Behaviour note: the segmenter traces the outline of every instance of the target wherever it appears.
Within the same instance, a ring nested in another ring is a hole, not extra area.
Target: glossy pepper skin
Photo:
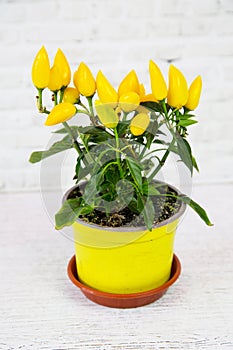
[[[149,66],[150,79],[151,83],[152,95],[153,95],[155,100],[159,101],[165,99],[167,96],[168,91],[167,90],[167,86],[163,76],[158,66],[151,60],[150,59]]]
[[[34,60],[32,67],[32,80],[35,87],[39,89],[43,89],[47,87],[49,83],[50,75],[50,65],[48,55],[46,50],[44,46],[42,46],[42,47],[37,54]]]
[[[118,115],[109,104],[105,104],[98,100],[95,101],[95,106],[97,113],[97,115],[101,123],[107,128],[115,128],[118,124],[119,119]]]
[[[111,105],[114,109],[117,105],[118,99],[118,95],[116,91],[110,83],[106,78],[100,70],[97,75],[96,80],[97,91],[100,101],[104,103],[111,103]]]
[[[50,77],[48,87],[51,91],[55,92],[61,89],[62,85],[63,85],[62,80],[62,78],[59,69],[55,66],[53,66],[50,71]]]
[[[119,105],[121,109],[125,112],[130,112],[134,110],[139,106],[140,102],[140,96],[135,92],[131,92],[133,91],[126,93],[121,95],[119,99]]]
[[[135,136],[139,136],[143,134],[146,130],[148,127],[150,122],[150,118],[149,118],[148,114],[144,113],[139,113],[133,118],[130,124],[130,129],[131,133]]]
[[[80,95],[78,90],[75,88],[71,87],[67,87],[64,91],[63,100],[63,102],[67,102],[73,104],[78,102],[79,98]]]
[[[134,92],[140,95],[140,85],[135,71],[133,70],[127,74],[120,84],[118,90],[118,95],[120,96],[129,92]]]
[[[81,62],[77,70],[74,74],[73,81],[75,86],[78,90],[83,96],[89,97],[93,96],[96,90],[96,83],[94,78],[90,70],[87,65],[83,62]]]
[[[186,102],[185,107],[189,109],[189,110],[193,110],[197,108],[197,106],[198,106],[202,88],[202,80],[200,75],[198,76],[197,76],[191,84],[189,88],[188,99],[187,104]]]
[[[58,69],[60,73],[62,80],[62,86],[64,87],[68,86],[71,80],[71,72],[69,64],[62,50],[59,48],[57,51],[57,52],[54,59],[54,67],[55,65]]]
[[[45,122],[45,125],[48,126],[52,126],[57,124],[62,123],[72,118],[76,113],[76,108],[73,104],[65,102],[64,102],[55,106],[50,113],[47,118]]]
[[[167,103],[172,107],[179,109],[187,103],[188,97],[188,88],[186,80],[183,74],[175,66],[171,65],[170,64],[169,73],[169,86],[168,90]]]

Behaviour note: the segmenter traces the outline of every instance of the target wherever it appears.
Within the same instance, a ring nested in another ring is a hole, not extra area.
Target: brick
[[[176,15],[180,15],[178,16],[185,15],[186,17],[190,16],[190,17],[197,14],[202,15],[210,15],[218,13],[218,12],[220,8],[219,1],[217,0],[194,1],[192,1],[194,0],[163,0],[162,3],[162,13],[173,16]]]
[[[146,28],[146,35],[147,39],[156,39],[157,37],[161,38],[162,37],[166,37],[179,36],[181,32],[181,24],[180,19],[176,18],[166,18],[168,17],[157,20],[153,20],[149,21],[145,24]]]
[[[98,7],[96,2],[94,1],[87,1],[81,0],[83,1],[77,0],[79,1],[70,0],[72,1],[65,2],[61,2],[60,6],[59,13],[60,18],[62,18],[66,20],[72,20],[83,19],[90,20],[95,14],[97,7]]]
[[[39,25],[35,25],[25,26],[24,32],[24,36],[27,42],[31,42],[43,43],[47,45],[51,42],[53,44],[57,43],[60,47],[61,46],[67,45],[67,41],[75,43],[84,41],[89,40],[93,40],[95,36],[96,27],[96,23],[92,22],[87,25],[87,20],[80,20],[75,22],[54,21],[54,23],[50,23],[46,22],[43,26]]]
[[[222,9],[227,12],[233,12],[233,4],[232,0],[220,0]]]
[[[6,89],[11,88],[15,89],[23,86],[24,78],[22,75],[22,71],[13,67],[9,70],[10,69],[4,69],[2,66],[0,69],[0,81],[3,82],[4,82],[4,84],[0,84],[0,89]]]
[[[45,22],[45,21],[52,22],[56,20],[58,15],[58,10],[56,1],[52,0],[48,1],[44,0],[39,0],[41,1],[30,1],[27,5],[25,11],[26,9],[26,14],[27,20],[33,23],[37,22],[41,24]]]
[[[14,2],[10,3],[4,4],[1,4],[0,18],[0,22],[7,23],[11,22],[12,23],[16,23],[24,21],[26,17],[25,14],[25,8],[22,4],[18,4]]]
[[[4,46],[7,45],[17,44],[20,38],[20,34],[19,31],[15,30],[15,27],[11,24],[1,22],[0,27],[0,41],[3,45],[4,42]],[[2,53],[2,50],[1,51]]]
[[[128,5],[126,8],[123,4],[122,8],[124,8],[126,18],[139,18],[140,20],[144,18],[154,18],[155,14],[156,16],[156,11],[155,11],[157,8],[156,3],[159,3],[152,0],[148,0],[145,4],[143,1],[137,2],[137,4],[135,4],[135,2],[130,1]]]

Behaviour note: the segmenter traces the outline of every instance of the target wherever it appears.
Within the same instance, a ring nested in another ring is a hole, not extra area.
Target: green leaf
[[[126,159],[127,165],[130,171],[132,177],[134,181],[141,193],[143,192],[142,185],[142,176],[141,172],[142,170],[140,166],[136,161],[131,158],[127,157]]]
[[[146,227],[151,231],[153,226],[155,215],[155,211],[153,203],[151,199],[147,198],[146,200],[141,196],[139,194],[138,199],[139,204],[140,202],[140,207],[144,209],[141,210],[141,213],[143,216],[145,224]]]
[[[60,209],[55,216],[55,220],[56,226],[54,227],[58,230],[63,228],[63,227],[72,225],[75,221],[78,216],[79,216],[82,209],[81,205],[80,205],[82,201],[82,198],[77,198],[73,199],[69,199],[65,201]]]
[[[160,112],[164,111],[163,110],[162,106],[161,105],[161,104],[151,101],[152,102],[142,102],[141,105],[142,105],[149,109],[153,111]]]
[[[117,132],[119,137],[123,137],[124,133],[125,134],[128,127],[130,123],[129,121],[124,121],[126,122],[119,122],[117,126]]]
[[[53,132],[53,133],[58,134],[66,134],[67,132],[68,131],[64,128],[60,128],[62,129],[59,129]],[[71,130],[73,130],[76,134],[79,129],[79,127],[77,126],[73,126],[71,125],[69,126]]]
[[[185,196],[177,196],[178,200],[179,199],[190,206],[200,217],[208,226],[213,226],[213,225],[210,220],[205,210],[197,203],[190,198],[191,197]]]
[[[192,155],[191,148],[187,140],[181,137],[177,137],[176,139],[177,143],[177,153],[180,157],[181,159],[188,168],[190,171],[192,175],[193,172],[193,168]]]
[[[191,125],[197,123],[197,121],[192,119],[181,119],[178,124],[179,126],[186,127]]]
[[[37,151],[32,153],[29,160],[32,163],[36,163],[42,160],[55,154],[71,148],[73,147],[73,142],[70,137],[70,136],[66,135],[62,140],[58,141],[51,146],[48,150],[42,151]]]
[[[151,195],[160,195],[160,193],[155,187],[153,184],[150,184],[148,187],[148,193],[146,194]]]
[[[199,168],[197,164],[196,160],[194,156],[192,156],[192,160],[193,166],[199,173]]]
[[[99,173],[97,174],[92,176],[85,187],[84,193],[83,196],[84,201],[89,205],[93,206],[96,198],[99,197],[99,189],[98,189],[102,175],[103,174]]]

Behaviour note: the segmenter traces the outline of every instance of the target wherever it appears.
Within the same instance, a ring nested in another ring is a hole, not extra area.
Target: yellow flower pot
[[[175,234],[178,222],[185,209],[185,204],[182,204],[178,212],[170,218],[154,226],[151,232],[144,227],[132,228],[134,227],[123,227],[115,228],[103,227],[93,224],[89,224],[79,219],[73,224],[75,245],[75,251],[77,272],[79,280],[86,285],[93,288],[107,293],[128,294],[147,291],[162,286],[165,282],[169,280],[173,256],[173,247]]]

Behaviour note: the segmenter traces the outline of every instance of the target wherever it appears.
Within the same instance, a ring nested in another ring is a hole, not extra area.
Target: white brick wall
[[[95,74],[101,68],[113,83],[117,86],[122,77],[132,68],[136,69],[141,80],[148,86],[148,61],[151,57],[160,65],[164,73],[167,74],[168,60],[172,60],[184,73],[190,82],[197,74],[201,74],[203,79],[203,92],[200,106],[197,111],[201,123],[192,127],[191,136],[196,156],[200,164],[201,173],[196,175],[194,181],[203,183],[212,182],[226,182],[233,181],[232,163],[233,147],[232,137],[233,117],[233,0],[147,0],[143,1],[127,0],[65,0],[0,0],[0,100],[0,191],[39,189],[40,185],[40,165],[30,165],[27,160],[32,150],[45,148],[50,138],[50,128],[43,127],[41,117],[36,111],[34,98],[35,92],[30,75],[32,60],[43,43],[52,58],[59,46],[63,49],[73,69],[83,60],[90,66]],[[47,185],[52,186],[52,181]]]

